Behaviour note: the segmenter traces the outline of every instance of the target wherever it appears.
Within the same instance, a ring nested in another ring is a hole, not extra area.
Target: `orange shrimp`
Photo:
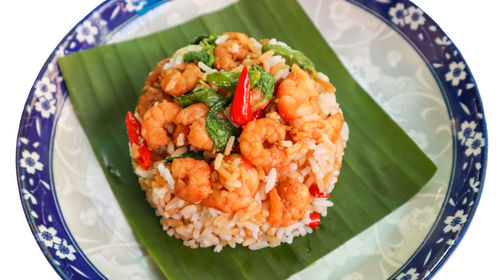
[[[209,110],[209,107],[203,103],[196,103],[185,108],[177,115],[175,119],[175,123],[179,125],[189,126],[189,132],[187,135],[188,143],[193,146],[200,149],[210,151],[213,149],[213,142],[210,138],[205,126],[206,122],[206,118]]]
[[[259,180],[258,173],[254,166],[253,166],[239,154],[231,154],[231,155],[224,157],[218,169],[215,176],[212,176],[212,185],[213,191],[208,197],[205,202],[206,206],[214,208],[224,212],[230,213],[238,211],[248,206],[255,199],[253,199],[259,187]]]
[[[145,93],[140,96],[136,110],[140,117],[143,118],[144,115],[149,108],[153,107],[156,102],[160,102],[167,99],[167,95],[165,93],[158,89],[150,86],[145,86]]]
[[[166,93],[173,96],[180,96],[186,93],[194,88],[197,84],[200,78],[201,72],[200,68],[196,64],[192,63],[183,63],[173,68],[169,68],[163,71],[160,76],[162,90]]]
[[[279,182],[278,188],[273,188],[269,193],[269,222],[276,227],[285,227],[294,223],[303,218],[307,211],[310,210],[310,202],[311,198],[308,187],[295,178],[287,177]]]
[[[288,121],[292,121],[300,117],[301,117],[315,113],[315,108],[311,99],[315,98],[319,93],[317,85],[309,76],[307,72],[304,71],[295,64],[291,68],[291,72],[284,81],[280,84],[276,95],[277,97],[277,103],[279,112],[283,119]]]
[[[289,161],[286,151],[278,145],[279,141],[285,140],[286,132],[286,126],[272,119],[266,118],[263,118],[250,122],[242,128],[243,130],[238,140],[240,144],[241,153],[249,162],[258,167],[273,167],[284,168],[289,162]]]
[[[207,198],[211,191],[210,178],[210,166],[204,161],[191,158],[175,158],[172,163],[171,170],[171,174],[175,181],[175,185],[174,194],[181,199],[191,203],[197,203]]]
[[[142,126],[141,133],[145,140],[147,144],[148,149],[153,150],[169,143],[170,139],[167,132],[164,128],[165,125],[172,122],[177,114],[181,111],[181,107],[174,103],[165,100],[155,106],[148,109],[144,115]]]
[[[230,71],[238,66],[245,58],[249,52],[249,38],[246,34],[242,33],[234,32],[222,33],[222,35],[227,35],[228,39],[224,42],[217,45],[214,51],[215,63],[214,65],[216,69]]]

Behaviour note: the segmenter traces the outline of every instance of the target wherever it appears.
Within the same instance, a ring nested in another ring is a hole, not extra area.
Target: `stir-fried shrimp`
[[[289,162],[286,151],[278,145],[279,141],[285,140],[286,132],[286,126],[274,120],[266,118],[262,118],[248,123],[244,128],[238,140],[240,144],[241,153],[249,162],[258,167],[278,167],[280,168],[286,166]]]
[[[140,117],[143,118],[143,117],[147,110],[154,106],[155,102],[160,102],[167,99],[167,95],[159,89],[150,86],[146,86],[145,89],[145,93],[140,96],[136,110]]]
[[[197,84],[200,78],[201,72],[200,68],[196,64],[192,63],[183,63],[173,68],[169,68],[163,71],[160,76],[161,82],[161,87],[164,92],[170,95],[175,96],[180,96],[186,93],[194,88]]]
[[[295,141],[299,141],[309,139],[320,140],[324,134],[334,143],[339,136],[344,122],[343,116],[339,113],[330,116],[326,119],[321,118],[318,114],[314,114],[297,119],[291,122],[293,128],[290,133]]]
[[[171,58],[167,58],[158,62],[155,68],[149,75],[145,83],[145,86],[152,86],[156,87],[159,86],[159,80],[158,80],[162,71],[163,71],[163,66],[170,61]]]
[[[196,103],[185,108],[178,114],[174,122],[179,125],[189,126],[189,132],[186,136],[189,144],[199,149],[210,151],[213,149],[213,142],[210,138],[207,130],[206,129],[206,117],[209,111],[209,107],[203,103]]]
[[[148,109],[144,115],[141,133],[145,140],[147,144],[148,149],[153,150],[167,144],[171,140],[164,126],[174,121],[176,115],[181,111],[181,107],[174,103],[166,101],[162,101],[162,102],[155,106]]]
[[[253,200],[253,198],[259,187],[259,179],[257,169],[239,154],[231,154],[231,155],[224,157],[217,171],[215,176],[212,176],[213,193],[209,195],[205,203],[208,207],[212,207],[224,212],[236,212],[248,206]]]
[[[284,81],[280,84],[276,95],[278,100],[277,101],[279,113],[286,121],[292,121],[300,117],[309,115],[315,112],[311,99],[316,97],[319,94],[317,84],[309,76],[307,72],[304,71],[295,64],[291,67],[291,72]]]
[[[310,199],[311,199],[308,187],[295,178],[288,177],[282,180],[281,180],[277,188],[272,189],[269,193],[269,222],[276,227],[286,227],[300,220],[310,208]]]
[[[214,51],[215,63],[215,68],[219,70],[223,70],[230,71],[238,66],[245,58],[249,52],[249,38],[246,34],[235,32],[229,32],[221,35],[227,35],[228,39],[224,42],[217,45]]]
[[[188,125],[192,124],[196,119],[203,118],[207,116],[209,109],[209,107],[203,103],[196,103],[185,108],[180,112],[177,115],[175,119],[175,123],[177,124]]]
[[[175,185],[174,194],[178,197],[190,203],[197,203],[207,198],[211,191],[210,178],[210,166],[204,161],[191,158],[175,158],[172,163],[171,170],[172,177],[175,181]]]
[[[264,94],[260,88],[256,87],[255,87],[251,89],[250,96],[250,104],[252,104],[253,112],[255,112],[259,111],[263,109],[269,104],[270,100],[271,99],[261,100],[264,95]]]

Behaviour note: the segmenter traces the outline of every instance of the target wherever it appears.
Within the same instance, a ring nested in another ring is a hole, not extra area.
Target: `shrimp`
[[[257,112],[263,109],[269,104],[270,100],[271,99],[261,100],[264,95],[264,94],[260,88],[256,87],[255,87],[251,89],[250,94],[250,102],[252,106],[253,110],[253,112]]]
[[[196,64],[192,63],[183,63],[173,68],[169,68],[163,71],[160,76],[162,90],[166,93],[173,96],[180,96],[193,89],[197,84],[200,78],[201,72],[200,68]]]
[[[210,151],[213,149],[213,142],[210,138],[207,130],[206,129],[206,117],[209,111],[209,107],[203,103],[196,103],[185,108],[177,115],[175,119],[175,123],[179,125],[189,126],[189,132],[187,135],[188,143],[193,146],[200,149]]]
[[[165,93],[158,89],[150,86],[145,86],[145,93],[140,96],[136,110],[140,117],[143,118],[144,115],[149,108],[153,107],[156,102],[160,102],[166,99],[167,99],[167,95]]]
[[[246,34],[242,33],[234,32],[229,32],[221,35],[227,35],[228,39],[224,42],[217,45],[214,51],[215,63],[214,65],[216,69],[230,71],[238,66],[239,62],[243,61],[249,52],[249,38]]]
[[[244,126],[243,130],[238,140],[240,144],[241,153],[249,162],[258,167],[277,167],[281,169],[287,168],[289,161],[286,151],[278,145],[279,141],[285,140],[287,127],[284,125],[272,119],[266,118],[262,118],[251,122]]]
[[[174,195],[190,203],[197,203],[208,197],[211,191],[210,178],[210,166],[204,161],[191,158],[175,158],[172,163],[171,168],[171,174],[175,181]]]
[[[307,139],[313,139],[319,141],[322,137],[323,134],[327,136],[330,140],[330,141],[335,142],[339,136],[343,125],[344,119],[340,112],[330,116],[326,119],[321,118],[318,114],[314,114],[301,118],[295,120],[290,123],[293,127],[290,133],[295,141],[299,141]]]
[[[282,180],[281,180],[277,188],[273,188],[269,193],[269,222],[276,227],[285,227],[290,225],[303,218],[307,211],[310,210],[310,201],[311,199],[308,187],[295,178],[288,177]]]
[[[167,132],[164,128],[166,124],[173,122],[176,116],[181,110],[180,106],[174,103],[165,100],[155,106],[148,109],[144,115],[141,133],[145,140],[147,144],[148,149],[153,150],[162,146],[167,145],[170,140]]]
[[[308,73],[304,71],[295,64],[291,67],[291,72],[284,81],[280,84],[276,95],[278,108],[280,114],[286,121],[292,121],[300,117],[312,114],[315,112],[315,108],[311,99],[314,99],[319,93],[317,83],[309,77]]]
[[[259,187],[259,179],[257,169],[239,154],[232,154],[223,158],[219,168],[214,173],[216,174],[212,178],[212,185],[213,191],[208,197],[205,202],[206,206],[218,209],[218,210],[229,213],[235,212],[248,206],[255,199],[253,199]]]

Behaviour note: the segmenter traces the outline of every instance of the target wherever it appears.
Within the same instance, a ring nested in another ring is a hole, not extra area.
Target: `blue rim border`
[[[474,215],[483,188],[487,156],[487,132],[483,109],[476,83],[462,56],[456,47],[434,21],[410,1],[364,0],[347,0],[386,22],[410,43],[424,60],[440,85],[451,112],[451,124],[454,135],[455,172],[441,211],[432,229],[424,241],[413,255],[390,279],[404,280],[429,279],[438,271],[462,239]],[[21,118],[17,141],[16,160],[16,168],[21,201],[29,226],[46,258],[60,276],[65,279],[106,279],[85,256],[67,228],[62,215],[58,209],[51,172],[51,147],[57,119],[67,93],[56,62],[57,57],[93,47],[101,42],[109,32],[155,7],[170,0],[107,0],[97,7],[78,23],[61,41],[42,67],[30,92]],[[82,39],[80,27],[89,25],[97,28],[97,34],[92,36],[95,40]],[[57,87],[56,92],[41,93],[39,86],[43,78],[49,78],[48,83]],[[447,80],[447,74],[453,74],[453,66],[457,74],[465,73],[464,79],[458,79],[457,83],[451,78]],[[464,66],[461,71],[455,69],[460,62]],[[33,162],[41,163],[43,167],[37,169]],[[52,241],[47,239],[52,234]]]

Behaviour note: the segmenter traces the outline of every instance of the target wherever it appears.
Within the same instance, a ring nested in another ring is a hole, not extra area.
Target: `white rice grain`
[[[347,122],[344,121],[342,129],[340,133],[341,136],[344,141],[347,142],[349,138],[349,128]]]
[[[225,34],[220,36],[215,40],[215,44],[217,45],[225,42],[229,37],[229,35],[227,34]]]
[[[262,44],[259,43],[256,39],[252,37],[253,38],[250,38],[249,42],[255,46],[255,48],[259,50],[259,52],[262,52]]]
[[[339,112],[339,107],[336,101],[336,97],[335,93],[331,92],[324,92],[326,93],[319,94],[317,98],[319,107],[324,118],[325,117],[331,115],[333,115]]]
[[[277,172],[275,168],[273,168],[269,171],[269,175],[268,173],[265,189],[265,193],[267,194],[275,186],[277,177]]]
[[[212,68],[211,68],[204,63],[200,61],[198,63],[198,67],[204,72],[208,74],[209,74],[217,72],[218,71],[214,69]]]
[[[179,134],[176,140],[177,146],[184,146],[185,142],[184,143],[185,138],[184,133],[179,133]]]
[[[168,145],[167,146],[167,153],[171,155],[172,154],[173,154],[175,150],[175,146],[173,142],[169,141]]]
[[[324,73],[320,72],[317,72],[317,77],[322,80],[326,82],[330,82],[329,81],[328,75],[327,77]]]
[[[173,190],[174,188],[175,182],[171,174],[169,169],[162,163],[161,163],[159,164],[158,164],[157,168],[161,177],[162,177],[166,180],[169,187]]]
[[[229,138],[224,151],[224,155],[229,155],[231,153],[233,145],[235,141],[235,136],[230,136],[230,138]]]
[[[171,154],[171,157],[178,157],[182,155],[188,151],[188,148],[186,147],[182,147],[177,149]]]
[[[220,153],[218,153],[214,161],[214,168],[215,170],[219,170],[220,167],[223,159],[223,155]]]

